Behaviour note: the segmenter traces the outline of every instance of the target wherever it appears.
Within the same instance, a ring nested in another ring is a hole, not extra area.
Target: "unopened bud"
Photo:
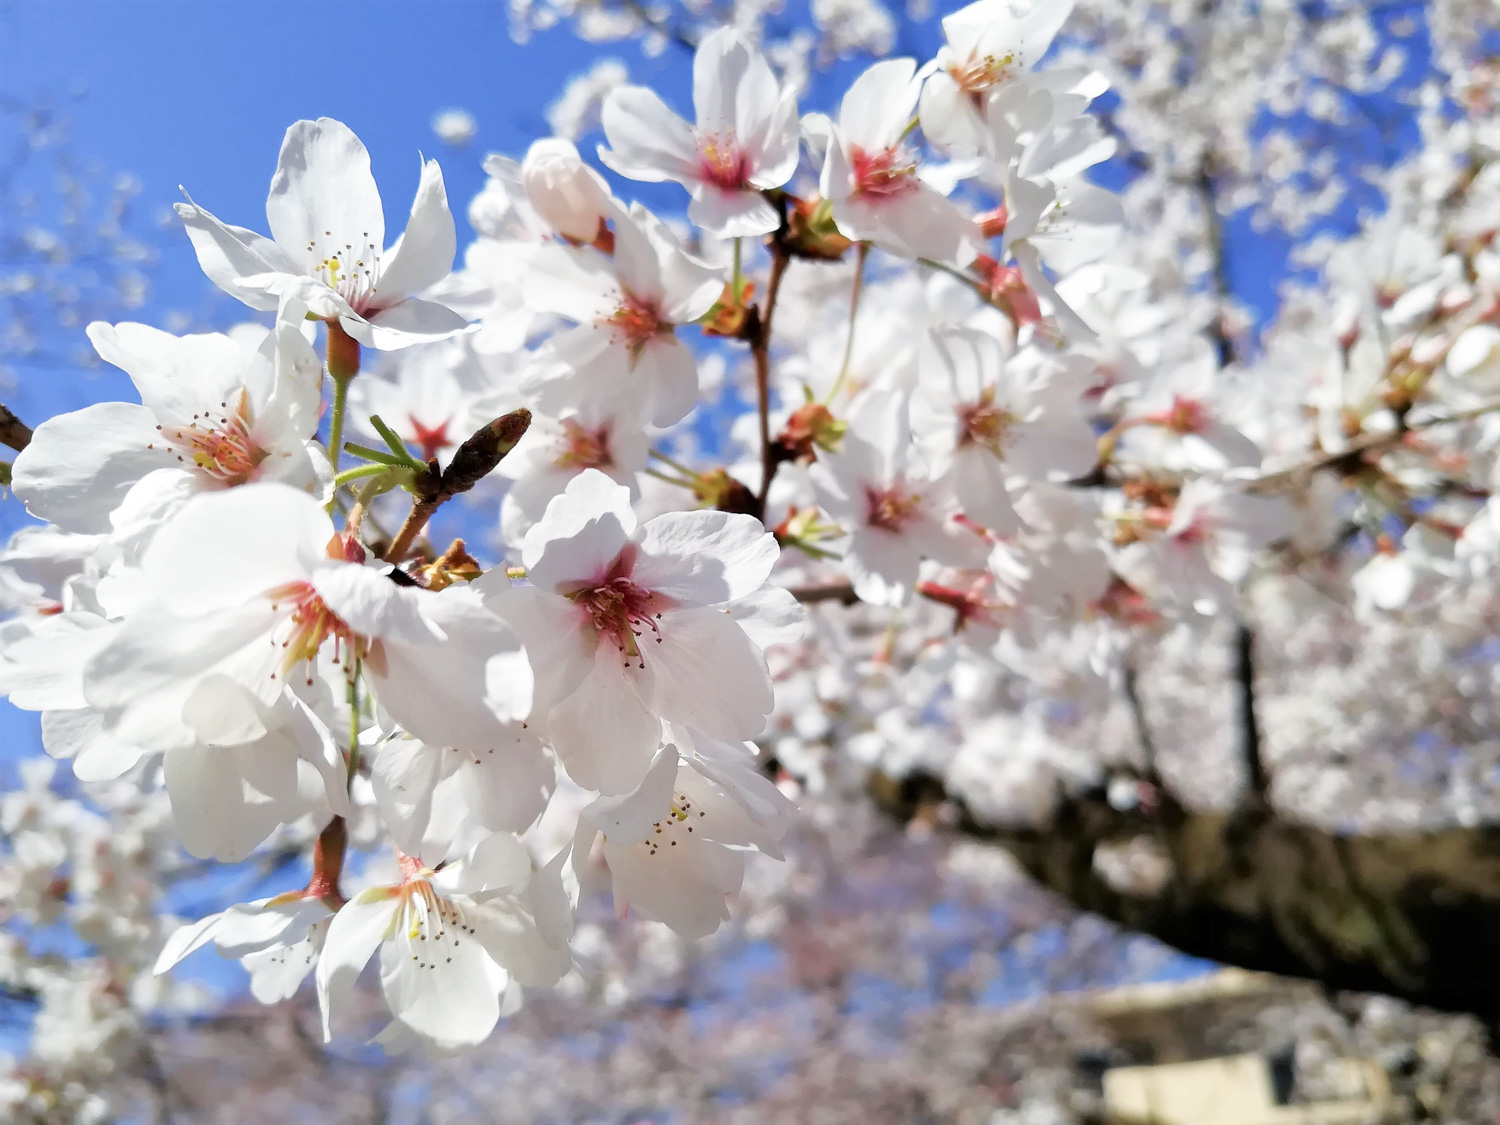
[[[532,417],[530,410],[521,408],[494,420],[478,430],[461,444],[446,469],[442,471],[440,490],[442,496],[446,497],[466,492],[491,472],[516,445],[529,427]]]
[[[609,189],[599,174],[584,163],[573,143],[561,138],[546,138],[533,143],[522,165],[522,182],[530,203],[539,216],[561,235],[576,242],[590,243],[598,236],[610,196]]]

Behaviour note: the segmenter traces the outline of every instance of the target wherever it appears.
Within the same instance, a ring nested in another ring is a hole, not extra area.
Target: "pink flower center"
[[[851,154],[856,193],[877,199],[895,198],[913,191],[918,187],[916,158],[900,145],[894,145],[878,152],[870,153],[856,146],[851,149]]]
[[[630,576],[634,561],[634,550],[628,546],[601,581],[566,595],[586,614],[596,635],[606,638],[622,653],[626,667],[634,663],[643,669],[645,665],[639,642],[648,631],[654,635],[656,643],[661,643],[659,621],[662,611],[675,604],[672,600],[636,584]]]
[[[698,175],[702,181],[727,192],[741,191],[747,187],[750,169],[748,157],[740,147],[732,131],[700,134],[698,138]]]
[[[561,444],[563,450],[554,462],[558,467],[570,469],[602,468],[614,466],[611,448],[611,428],[607,423],[596,430],[587,428],[573,419],[566,419],[561,422],[564,431]]]
[[[1157,425],[1163,426],[1180,435],[1199,433],[1206,429],[1209,422],[1208,412],[1201,402],[1174,394],[1172,405],[1169,409],[1150,416],[1149,421]]]
[[[353,657],[362,655],[367,643],[340,618],[330,610],[311,584],[305,581],[296,581],[268,591],[273,610],[290,609],[281,626],[272,633],[271,642],[283,650],[281,661],[271,678],[283,677],[298,663],[308,663],[308,684],[313,682],[311,666],[326,640],[331,636],[335,642],[334,660],[342,661],[345,647]]]
[[[189,463],[200,476],[226,486],[243,484],[255,477],[258,467],[270,454],[261,448],[251,433],[252,420],[248,394],[242,387],[233,404],[221,403],[224,414],[216,419],[209,413],[194,415],[192,421],[182,426],[157,426],[170,451],[185,465]]]
[[[867,525],[895,533],[899,532],[918,515],[921,501],[920,496],[909,492],[901,483],[884,489],[866,486]]]
[[[672,324],[663,318],[655,302],[626,293],[622,305],[605,321],[622,334],[633,357],[638,357],[645,346],[658,336],[672,333]]]
[[[408,414],[408,418],[415,443],[421,448],[423,461],[434,460],[442,450],[455,444],[446,432],[450,420],[445,420],[432,427],[426,426],[413,415]]]
[[[1016,419],[1012,413],[996,405],[993,400],[994,394],[993,388],[987,388],[976,402],[959,404],[956,409],[959,433],[957,443],[960,448],[973,444],[984,446],[997,456],[1003,456],[1003,442],[1007,432]]]

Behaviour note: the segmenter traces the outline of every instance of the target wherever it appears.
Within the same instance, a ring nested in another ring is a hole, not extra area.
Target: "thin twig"
[[[30,442],[33,431],[27,426],[7,407],[0,405],[0,443],[18,451],[25,449]]]
[[[778,463],[772,443],[769,426],[770,346],[772,322],[781,281],[789,261],[788,253],[778,240],[773,239],[771,247],[771,266],[764,306],[760,313],[759,324],[752,346],[752,353],[755,369],[760,438],[762,455],[762,478],[757,499],[757,509],[763,516],[770,488]]]

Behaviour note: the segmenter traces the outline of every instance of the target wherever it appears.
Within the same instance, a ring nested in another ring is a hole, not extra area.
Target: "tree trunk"
[[[1031,877],[1076,905],[1197,957],[1321,983],[1331,989],[1378,992],[1433,1008],[1500,1021],[1500,825],[1404,835],[1341,836],[1281,818],[1259,800],[1233,813],[1193,814],[1163,791],[1152,813],[1117,811],[1099,791],[1063,800],[1045,828],[1000,828],[980,823],[929,775],[896,780],[876,774],[870,788],[876,802],[898,818],[955,822],[962,832],[1007,847]],[[1170,861],[1169,874],[1155,891],[1123,890],[1109,883],[1095,866],[1096,848],[1145,836]]]

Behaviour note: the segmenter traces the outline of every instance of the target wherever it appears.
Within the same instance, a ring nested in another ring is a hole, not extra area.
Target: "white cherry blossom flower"
[[[1043,56],[1073,8],[1072,0],[1034,0],[1019,6],[1011,0],[978,0],[942,18],[945,41],[937,56],[935,72],[928,77],[921,93],[920,112],[924,135],[935,145],[979,151],[987,139],[986,104],[997,89],[1026,75]]]
[[[325,647],[350,675],[356,662],[382,705],[409,733],[437,744],[479,747],[505,735],[505,724],[529,711],[530,675],[505,625],[482,608],[471,591],[457,586],[435,593],[399,586],[377,568],[346,560],[345,543],[315,499],[282,484],[260,483],[195,499],[161,529],[141,560],[146,602],[89,661],[84,678],[87,703],[103,712],[106,731],[131,743],[166,748],[248,741],[265,730],[266,714],[291,680],[316,681]]]
[[[780,859],[779,841],[786,828],[786,815],[793,806],[770,782],[734,760],[747,758],[742,748],[699,738],[693,742],[716,757],[680,755],[677,745],[667,745],[657,755],[637,789],[623,796],[598,798],[580,813],[579,834],[572,852],[575,867],[583,868],[596,841],[608,871],[616,908],[621,917],[630,911],[664,923],[684,937],[699,938],[714,932],[730,915],[725,899],[741,890],[748,848]],[[739,770],[726,775],[724,766]]]
[[[314,968],[334,913],[319,897],[293,892],[234,906],[177,928],[164,946],[152,970],[160,976],[211,941],[221,956],[239,960],[251,975],[251,992],[262,1004],[274,1004],[290,998]]]
[[[435,160],[425,162],[406,231],[391,249],[384,248],[385,217],[364,144],[340,121],[324,118],[291,125],[284,139],[266,206],[272,239],[224,223],[191,201],[176,204],[204,272],[224,291],[255,309],[270,310],[291,299],[303,303],[315,317],[337,322],[357,342],[383,351],[450,336],[467,329],[467,321],[450,309],[417,296],[450,275],[456,250],[456,237],[441,171]]]
[[[518,547],[531,527],[541,519],[549,502],[566,488],[568,482],[586,469],[597,469],[630,490],[632,501],[638,497],[637,476],[647,465],[650,438],[629,410],[621,404],[611,408],[597,402],[587,401],[558,419],[537,414],[520,442],[500,466],[499,473],[513,479],[501,508],[501,531],[507,544]]]
[[[602,106],[601,120],[610,148],[599,148],[600,159],[620,174],[642,181],[679,181],[693,194],[687,217],[696,225],[723,238],[767,234],[777,229],[781,217],[762,192],[783,186],[791,177],[798,162],[798,134],[795,92],[781,89],[760,51],[737,29],[725,27],[705,36],[695,53],[693,94],[697,121],[692,127],[671,111],[653,90],[630,85],[613,90]]]
[[[956,566],[977,565],[984,558],[983,539],[957,522],[958,509],[949,484],[915,461],[910,447],[907,396],[901,395],[872,396],[857,408],[838,453],[822,452],[810,472],[821,508],[850,533],[842,562],[859,598],[876,605],[900,606],[909,601],[923,557]]]
[[[247,350],[240,341],[223,334],[175,336],[141,324],[95,322],[87,331],[101,357],[125,370],[141,395],[142,403],[105,402],[51,418],[38,427],[29,446],[17,456],[12,486],[33,514],[77,533],[105,533],[127,499],[138,520],[157,523],[193,495],[261,480],[280,481],[301,489],[327,483],[327,459],[311,440],[317,428],[322,365],[295,325],[280,323],[257,348]]]
[[[851,240],[871,242],[890,253],[907,258],[926,258],[962,267],[974,258],[979,234],[978,226],[938,189],[923,180],[919,153],[905,141],[914,118],[921,85],[913,59],[879,61],[863,73],[845,94],[836,123],[817,113],[803,120],[811,147],[824,153],[819,192],[830,201],[838,231]]]
[[[612,261],[595,252],[554,245],[538,253],[527,281],[527,303],[535,310],[562,315],[578,326],[551,339],[538,353],[522,387],[533,396],[541,412],[557,415],[583,401],[642,404],[648,421],[659,427],[675,424],[695,406],[698,389],[696,363],[691,349],[677,337],[676,329],[705,315],[722,293],[724,275],[688,256],[670,231],[639,206],[631,212],[613,209],[614,253]]]
[[[615,795],[637,787],[662,739],[661,720],[683,723],[718,738],[741,739],[758,736],[772,707],[771,683],[759,642],[760,630],[799,618],[790,594],[764,586],[779,553],[774,539],[753,517],[710,511],[667,513],[638,526],[627,489],[593,468],[575,477],[526,536],[521,553],[530,585],[507,587],[494,572],[477,581],[489,603],[518,630],[537,676],[535,710],[570,776],[582,786]]]
[[[334,1010],[343,1003],[367,961],[379,949],[382,989],[398,1029],[441,1051],[478,1044],[488,1037],[501,1015],[520,1006],[520,985],[553,985],[572,965],[567,943],[570,910],[554,864],[534,874],[529,854],[513,835],[495,834],[479,842],[467,858],[437,873],[408,856],[401,859],[402,880],[398,885],[370,887],[341,907],[330,925],[316,974],[325,1038],[332,1038]]]
[[[955,499],[968,517],[999,535],[1012,535],[1021,528],[1011,492],[1026,482],[1076,477],[1088,472],[1098,459],[1095,435],[1077,410],[1080,378],[1043,359],[1035,352],[1007,355],[1003,343],[988,334],[962,329],[949,329],[932,335],[932,361],[913,398],[913,425],[935,475],[949,474]]]

